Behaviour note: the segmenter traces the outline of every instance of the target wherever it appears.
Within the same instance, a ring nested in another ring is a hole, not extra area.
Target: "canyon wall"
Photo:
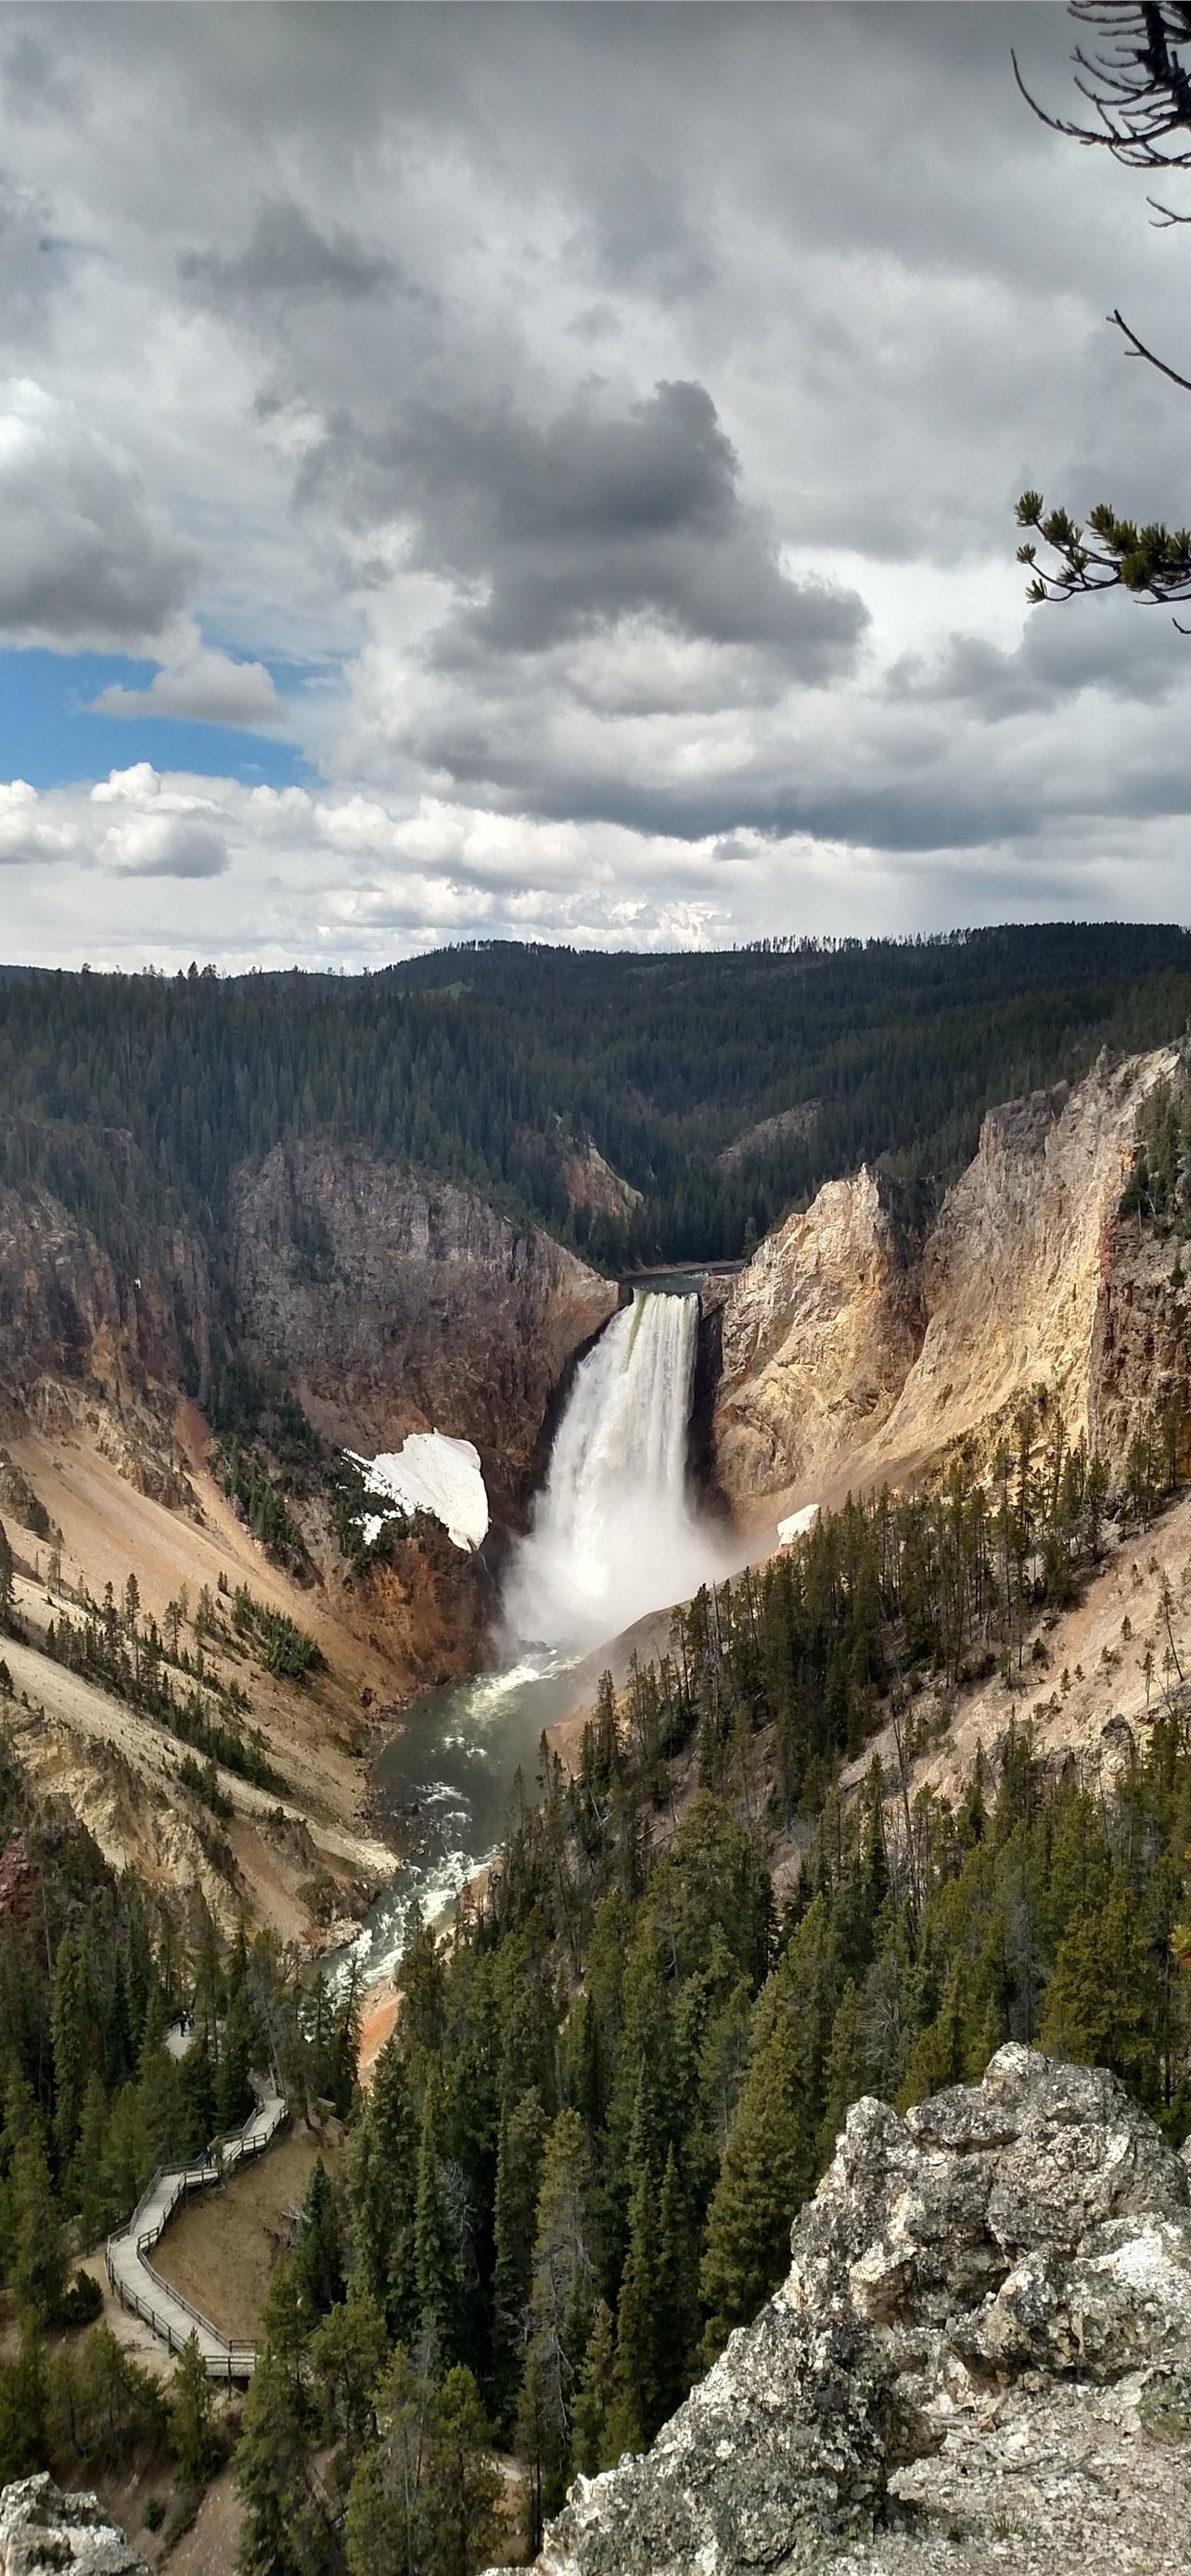
[[[743,1272],[731,1283],[721,1309],[721,1372],[712,1421],[716,1479],[737,1506],[809,1483],[820,1491],[889,1415],[921,1346],[926,1320],[918,1282],[876,1177],[866,1168],[853,1178],[826,1183],[806,1214],[797,1214],[763,1241]]]
[[[1102,1063],[1075,1089],[1039,1093],[988,1113],[975,1158],[952,1188],[917,1255],[901,1244],[876,1182],[869,1173],[823,1187],[811,1208],[765,1241],[728,1292],[722,1312],[723,1368],[712,1421],[713,1472],[742,1524],[888,1477],[895,1482],[970,1438],[986,1449],[1024,1396],[1041,1388],[1072,1439],[1101,1445],[1114,1469],[1161,1385],[1186,1387],[1191,1331],[1169,1277],[1173,1259],[1117,1218],[1141,1099],[1175,1062],[1168,1049],[1111,1067]]]
[[[362,1151],[311,1140],[270,1154],[259,1168],[241,1170],[234,1183],[230,1251],[236,1292],[250,1340],[282,1368],[327,1436],[368,1452],[394,1448],[409,1431],[433,1429],[474,1441],[492,1492],[511,1499],[532,1468],[549,1401],[573,1354],[617,1308],[619,1290],[539,1230],[520,1230],[475,1194],[450,1182],[425,1180]]]

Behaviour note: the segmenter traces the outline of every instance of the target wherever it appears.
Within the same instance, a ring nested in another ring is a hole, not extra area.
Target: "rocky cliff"
[[[724,1364],[712,1428],[717,1478],[744,1522],[775,1505],[838,1496],[844,1489],[911,1472],[968,1437],[986,1446],[1023,1396],[1042,1387],[1072,1439],[1099,1439],[1117,1466],[1144,1408],[1153,1409],[1155,1355],[1170,1382],[1186,1379],[1184,1331],[1168,1294],[1168,1271],[1116,1219],[1140,1101],[1174,1060],[1166,1050],[1117,1065],[1100,1064],[1076,1090],[1036,1094],[987,1115],[974,1160],[947,1195],[936,1224],[915,1256],[900,1246],[871,1175],[826,1185],[809,1210],[766,1240],[729,1291],[722,1320]]]
[[[540,1231],[520,1231],[473,1193],[448,1182],[424,1180],[367,1153],[313,1140],[273,1152],[260,1167],[242,1170],[235,1179],[230,1250],[236,1290],[248,1332],[260,1351],[279,1362],[328,1436],[360,1450],[392,1449],[412,1430],[434,1429],[471,1439],[479,1448],[490,1490],[511,1496],[532,1466],[551,1397],[574,1352],[616,1310],[618,1289]]]
[[[0,2576],[61,2576],[61,2571],[74,2571],[74,2576],[149,2576],[144,2560],[100,2506],[94,2493],[63,2493],[45,2472],[10,2484],[0,2494]]]
[[[84,1421],[131,1481],[165,1501],[185,1498],[184,1461],[174,1442],[171,1427],[177,1389],[184,1374],[206,1366],[211,1294],[205,1257],[198,1243],[182,1233],[158,1232],[144,1247],[141,1272],[123,1276],[89,1228],[43,1188],[23,1190],[0,1187],[0,1418],[9,1429],[28,1423],[68,1434],[74,1423]]]
[[[789,2279],[751,2327],[742,2330],[647,2453],[592,2480],[579,2479],[537,2562],[541,2576],[805,2576],[832,2566],[843,2576],[985,2576],[993,2565],[1011,2576],[1112,2576],[1188,2566],[1191,2507],[1191,2193],[1187,2166],[1106,2072],[1055,2064],[1014,2044],[996,2054],[979,2088],[947,2091],[903,2118],[871,2098],[852,2107],[833,2164],[794,2226]]]
[[[721,1322],[721,1372],[713,1420],[713,1446],[718,1482],[738,1504],[810,1482],[819,1491],[888,1416],[921,1346],[926,1321],[918,1282],[875,1175],[863,1168],[856,1177],[827,1183],[806,1213],[795,1215],[765,1240],[724,1297]]]

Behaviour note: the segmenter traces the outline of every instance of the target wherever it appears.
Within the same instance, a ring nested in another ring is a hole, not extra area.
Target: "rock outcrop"
[[[737,1504],[807,1484],[821,1489],[889,1415],[921,1346],[926,1321],[918,1285],[876,1177],[865,1167],[853,1178],[826,1183],[806,1213],[794,1215],[766,1239],[727,1291],[721,1312],[721,1369],[712,1434],[718,1483]]]
[[[186,1235],[162,1232],[143,1248],[140,1272],[123,1275],[87,1226],[47,1190],[32,1184],[26,1191],[0,1186],[0,1392],[18,1412],[35,1405],[39,1379],[79,1383],[118,1407],[140,1404],[153,1387],[175,1386],[188,1368],[205,1366],[211,1298],[202,1249]]]
[[[116,2525],[106,2515],[92,2492],[63,2493],[46,2472],[10,2484],[0,2492],[0,2576],[95,2576],[148,2576],[147,2564]]]
[[[248,1332],[260,1351],[281,1364],[327,1435],[367,1454],[394,1449],[409,1431],[433,1429],[472,1440],[479,1449],[490,1490],[512,1492],[533,1464],[550,1399],[576,1349],[616,1310],[618,1289],[540,1231],[519,1231],[474,1193],[448,1182],[426,1180],[359,1149],[339,1150],[326,1140],[310,1140],[237,1173],[233,1193],[231,1253],[236,1287]]]
[[[951,1190],[915,1261],[900,1245],[871,1174],[825,1185],[809,1210],[766,1239],[729,1291],[722,1315],[723,1369],[714,1412],[712,1447],[716,1480],[743,1522],[760,1517],[758,1506],[839,1498],[847,1487],[899,1480],[970,1437],[986,1447],[1025,1394],[1044,1388],[1071,1441],[1099,1439],[1118,1468],[1143,1407],[1152,1413],[1155,1351],[1173,1385],[1189,1339],[1169,1306],[1152,1254],[1145,1257],[1144,1315],[1126,1322],[1140,1291],[1116,1270],[1137,1264],[1131,1236],[1116,1220],[1141,1100],[1175,1060],[1168,1049],[1111,1068],[1102,1062],[1073,1093],[1063,1087],[997,1108],[984,1119],[976,1157]]]
[[[1191,2564],[1191,2189],[1187,2166],[1106,2072],[1056,2064],[1013,2044],[995,2055],[979,2088],[954,2088],[901,2117],[871,2098],[853,2105],[832,2166],[794,2225],[789,2279],[752,2327],[741,2330],[646,2455],[575,2486],[537,2561],[542,2576],[804,2576],[829,2564],[850,2572],[1021,2570],[1021,2576],[1098,2576]]]

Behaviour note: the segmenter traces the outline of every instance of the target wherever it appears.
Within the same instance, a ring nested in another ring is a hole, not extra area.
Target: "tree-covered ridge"
[[[452,950],[368,977],[258,976],[221,981],[209,970],[184,977],[36,974],[0,981],[0,1180],[42,1181],[91,1224],[121,1264],[135,1268],[148,1228],[187,1216],[219,1260],[230,1173],[240,1161],[319,1129],[472,1185],[607,1262],[729,1256],[827,1178],[879,1159],[913,1191],[933,1192],[970,1157],[982,1113],[995,1101],[1084,1072],[1099,1050],[1148,1046],[1178,1035],[1191,1013],[1191,935],[1169,927],[1070,924],[970,932],[930,941],[776,942],[733,953],[647,957],[501,945]],[[631,1222],[568,1205],[559,1138],[589,1139],[643,1197]],[[815,1114],[726,1169],[715,1158],[750,1126],[812,1101]]]
[[[353,2129],[337,2243],[345,2290],[303,2345],[282,2267],[260,2389],[270,2389],[270,2439],[291,2463],[328,2434],[322,2338],[340,2355],[339,2438],[326,2490],[346,2500],[343,2543],[325,2526],[279,2562],[285,2576],[340,2569],[368,2576],[395,2562],[431,2571],[439,2544],[408,2519],[411,2422],[470,2371],[471,2461],[483,2457],[483,2418],[524,2464],[530,2543],[576,2469],[592,2471],[649,2440],[735,2326],[751,2318],[787,2268],[790,2219],[826,2165],[849,2102],[868,2089],[903,2105],[979,2072],[1009,2036],[1113,2067],[1177,2139],[1191,2126],[1191,1988],[1180,1970],[1191,1823],[1191,1709],[1173,1650],[1154,1675],[1150,1738],[1111,1794],[1038,1759],[1030,1723],[1064,1695],[1038,1623],[1070,1602],[1108,1544],[1141,1530],[1188,1467],[1183,1445],[1140,1434],[1137,1471],[1123,1493],[1031,1402],[982,1477],[961,1460],[936,1494],[850,1503],[767,1569],[705,1593],[674,1619],[670,1651],[616,1694],[606,1678],[573,1776],[544,1745],[537,1801],[517,1795],[500,1865],[445,1945],[414,1914],[403,1964],[401,2013]],[[946,1696],[999,1669],[1005,1686],[1005,1738],[955,1810],[913,1786],[913,1756]],[[838,1775],[881,1725],[894,1748],[849,1797]],[[248,2461],[259,2531],[276,2528],[262,2434]],[[768,1861],[791,1844],[805,1854],[792,1899],[776,1906]],[[276,2563],[248,2535],[246,2576]]]

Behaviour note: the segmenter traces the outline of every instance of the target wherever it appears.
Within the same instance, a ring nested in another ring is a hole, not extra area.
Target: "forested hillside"
[[[826,2165],[849,2102],[868,2089],[904,2106],[978,2074],[1007,2036],[1115,2070],[1177,2141],[1191,2123],[1185,1874],[1191,1815],[1187,1698],[1173,1648],[1155,1689],[1148,1743],[1110,1789],[1039,1757],[1030,1728],[1053,1627],[1110,1544],[1104,1475],[1026,1408],[986,1487],[958,1470],[934,1500],[878,1499],[825,1518],[786,1558],[676,1613],[669,1655],[633,1675],[619,1706],[607,1681],[573,1776],[545,1750],[537,1804],[515,1803],[502,1862],[446,1947],[414,1919],[402,1970],[403,2007],[355,2126],[338,2226],[343,2294],[309,2341],[284,2262],[275,2277],[266,2347],[251,2391],[241,2472],[249,2510],[243,2568],[274,2568],[382,2576],[395,2565],[435,2569],[440,2495],[418,2464],[417,2428],[450,2422],[475,2471],[474,2568],[491,2542],[491,2495],[479,2475],[484,2419],[524,2464],[530,2542],[576,2470],[594,2471],[648,2441],[735,2326],[752,2318],[788,2267],[790,2217]],[[945,1692],[1001,1667],[1006,1727],[998,1754],[952,1806],[912,1786],[912,1762]],[[323,2524],[280,2563],[267,2554],[304,2451],[339,2429],[325,2489],[347,2499],[343,2537]],[[1108,1499],[1132,1554],[1179,1470],[1172,1451],[1140,1438],[1129,1492]],[[893,1714],[900,1754],[849,1800],[838,1789],[839,1763]],[[806,1853],[792,1901],[776,1903],[767,1860],[791,1826]],[[337,2412],[328,2412],[323,2351],[341,2356]]]
[[[994,1102],[1084,1071],[1099,1050],[1150,1046],[1180,1035],[1191,1015],[1191,935],[1173,928],[1109,925],[1007,928],[902,942],[777,942],[741,952],[650,957],[499,945],[454,949],[359,979],[281,974],[220,981],[210,968],[177,978],[29,973],[0,980],[0,1179],[42,1179],[91,1224],[119,1263],[134,1265],[146,1225],[186,1216],[217,1250],[230,1172],[241,1160],[318,1129],[467,1182],[607,1265],[734,1255],[823,1180],[879,1158],[918,1204],[929,1200],[972,1153],[982,1112]],[[635,1212],[571,1204],[566,1156],[589,1140],[642,1198]]]

